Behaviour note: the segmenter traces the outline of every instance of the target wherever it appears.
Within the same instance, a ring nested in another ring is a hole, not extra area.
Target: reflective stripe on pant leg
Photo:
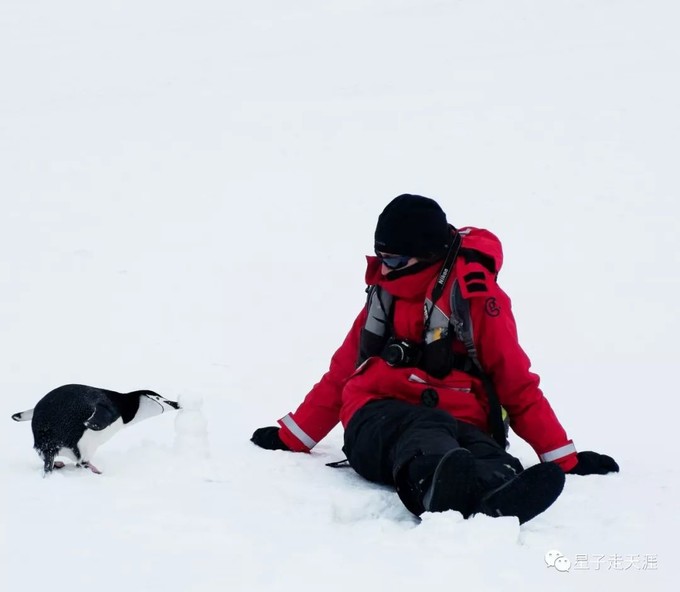
[[[300,427],[295,421],[290,414],[289,414],[279,420],[281,424],[285,426],[303,445],[310,449],[314,447],[317,443],[307,434]]]
[[[569,443],[561,447],[545,453],[538,456],[542,462],[547,462],[554,461],[573,453],[576,453],[576,448],[572,441],[569,441]]]

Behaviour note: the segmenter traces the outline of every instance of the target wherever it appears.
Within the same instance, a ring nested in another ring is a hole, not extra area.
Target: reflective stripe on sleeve
[[[317,443],[309,435],[304,432],[294,420],[290,414],[289,414],[279,420],[299,441],[309,449],[313,448]]]
[[[554,461],[573,453],[576,453],[576,447],[571,440],[569,443],[561,447],[545,453],[538,456],[542,462],[547,462]]]

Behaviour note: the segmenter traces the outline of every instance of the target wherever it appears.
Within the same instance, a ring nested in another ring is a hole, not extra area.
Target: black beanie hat
[[[451,231],[445,214],[437,202],[429,198],[417,195],[402,194],[392,200],[379,216],[375,232],[375,251],[417,257],[428,257],[443,254],[447,247],[451,238]]]

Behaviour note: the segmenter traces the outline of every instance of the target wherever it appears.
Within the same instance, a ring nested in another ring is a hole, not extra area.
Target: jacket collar
[[[367,256],[367,269],[365,278],[367,285],[378,285],[394,296],[406,300],[423,302],[428,295],[428,291],[436,277],[441,265],[441,261],[434,262],[430,265],[411,274],[403,275],[399,277],[392,279],[382,275],[381,270],[381,264],[379,258],[372,256]]]

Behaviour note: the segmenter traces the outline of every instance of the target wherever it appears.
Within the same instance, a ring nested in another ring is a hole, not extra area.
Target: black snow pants
[[[384,399],[369,402],[355,413],[346,427],[343,448],[350,464],[358,474],[370,481],[396,486],[399,496],[408,510],[417,515],[423,512],[422,497],[432,481],[432,475],[441,458],[450,450],[461,447],[469,450],[475,460],[476,478],[475,491],[479,498],[516,476],[523,468],[519,460],[508,453],[491,437],[475,426],[458,420],[442,410],[412,404],[396,399]]]

